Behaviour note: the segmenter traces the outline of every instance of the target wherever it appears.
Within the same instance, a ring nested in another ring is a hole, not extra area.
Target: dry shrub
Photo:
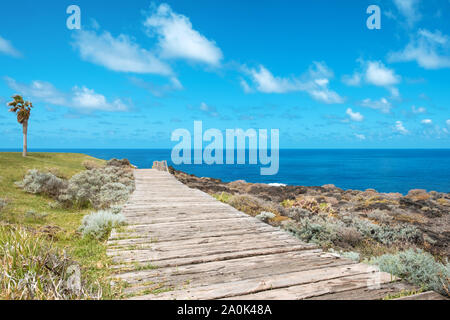
[[[90,160],[86,160],[81,164],[88,170],[97,169],[102,167],[102,165],[94,161]]]
[[[330,203],[325,202],[319,203],[314,197],[308,196],[304,196],[306,197],[300,196],[302,197],[297,197],[293,205],[293,207],[299,207],[303,209],[307,210],[313,213],[320,214],[327,214],[332,215],[336,213],[334,209],[332,207]]]
[[[235,195],[231,196],[228,200],[228,204],[229,204],[237,209],[250,215],[255,216],[259,214],[264,211],[273,213],[276,215],[285,215],[286,213],[285,209],[281,205],[271,202],[260,199],[251,195]]]

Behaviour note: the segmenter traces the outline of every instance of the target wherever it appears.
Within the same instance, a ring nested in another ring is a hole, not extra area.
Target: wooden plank
[[[281,288],[288,290],[295,288],[301,285],[350,276],[360,275],[364,275],[366,280],[373,275],[380,275],[380,280],[384,275],[375,269],[377,268],[362,264],[348,265],[288,273],[280,275],[267,275],[257,278],[210,285],[163,293],[157,296],[153,295],[146,296],[159,300],[190,300],[194,299],[199,300],[222,299],[231,297],[256,295],[259,293],[266,294],[271,291],[271,296],[275,297],[274,292],[282,292]]]
[[[258,249],[240,251],[216,254],[211,254],[204,256],[199,256],[183,258],[178,257],[171,259],[155,261],[147,257],[139,259],[124,261],[117,257],[112,261],[117,263],[111,267],[114,269],[120,269],[129,266],[129,263],[137,263],[138,266],[150,264],[160,268],[167,267],[180,266],[190,264],[196,264],[209,262],[243,258],[245,257],[260,256],[277,253],[282,253],[312,249],[303,245],[295,245],[297,246],[285,247],[278,247]]]
[[[412,285],[408,284],[404,282],[394,282],[388,283],[381,284],[379,288],[373,287],[371,288],[367,287],[351,290],[341,292],[333,293],[326,294],[309,298],[306,300],[380,300],[385,298],[389,295],[397,294],[403,291],[417,289]]]
[[[320,281],[303,285],[287,287],[283,289],[269,290],[248,295],[236,296],[232,297],[232,299],[239,300],[296,300],[307,299],[316,296],[353,290],[362,288],[369,287],[376,282],[380,285],[391,282],[393,281],[390,275],[385,273],[380,273],[380,277],[377,273],[367,273],[363,274],[354,275],[328,280]]]
[[[150,238],[138,239],[141,241],[130,240],[117,243],[108,242],[109,247],[115,250],[122,248],[132,246],[139,246],[140,249],[155,247],[156,242],[159,246],[156,248],[172,247],[178,248],[187,245],[199,245],[207,243],[210,244],[214,244],[220,246],[230,243],[249,241],[257,241],[262,238],[267,241],[274,241],[288,239],[293,239],[293,237],[287,233],[275,232],[268,232],[264,233],[243,234],[235,235],[227,235],[219,237],[197,238],[192,238],[169,241],[159,241],[148,239]]]
[[[231,245],[222,246],[218,246],[215,244],[209,244],[193,246],[187,246],[183,248],[159,248],[155,246],[155,248],[138,250],[131,250],[119,251],[117,250],[107,251],[107,254],[111,257],[114,262],[136,262],[149,261],[156,262],[160,260],[165,260],[181,258],[189,258],[234,253],[259,250],[271,248],[284,248],[297,245],[291,241],[285,240],[269,243],[268,244],[265,240],[251,243],[235,243]],[[303,248],[311,248],[311,246],[299,245]]]
[[[234,235],[243,235],[251,233],[263,235],[265,233],[274,233],[279,234],[283,231],[274,230],[268,226],[255,227],[241,226],[236,226],[236,228],[228,228],[216,230],[206,230],[202,232],[182,231],[175,233],[168,233],[161,230],[147,231],[143,230],[136,232],[125,232],[123,233],[113,232],[108,243],[114,244],[119,243],[133,242],[136,238],[136,243],[151,242],[160,242],[165,241],[167,242],[190,239],[204,239],[211,238]]]
[[[159,283],[169,287],[179,289],[188,284],[190,288],[214,284],[225,283],[247,279],[257,278],[263,276],[284,274],[297,271],[302,271],[344,265],[355,264],[352,260],[320,257],[313,253],[311,256],[292,260],[280,255],[277,260],[269,259],[263,259],[267,256],[253,257],[253,261],[247,258],[200,264],[184,266],[173,268],[167,268],[132,272],[116,275],[117,278],[127,281],[132,287],[128,288],[127,293],[139,291],[148,287],[145,282],[149,279],[155,283]]]

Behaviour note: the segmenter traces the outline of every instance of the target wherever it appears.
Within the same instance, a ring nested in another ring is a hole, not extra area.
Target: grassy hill
[[[85,169],[83,162],[87,160],[102,165],[105,161],[81,154],[57,153],[31,153],[25,158],[19,153],[0,153],[0,199],[6,200],[6,206],[0,209],[0,227],[18,228],[26,231],[28,235],[41,239],[48,247],[61,252],[65,251],[70,258],[80,263],[82,276],[90,283],[99,282],[102,289],[104,298],[114,297],[106,280],[107,274],[107,266],[109,262],[106,253],[106,247],[104,242],[84,237],[77,231],[83,216],[89,213],[93,209],[63,208],[57,202],[45,196],[26,193],[15,185],[16,181],[21,181],[28,170],[33,169],[50,172],[59,177],[68,179],[75,174]],[[0,284],[0,299],[9,297],[5,293]],[[7,263],[2,258],[0,251],[0,264]],[[0,228],[0,232],[5,233],[7,229]],[[6,234],[0,234],[0,241],[2,236],[5,240]]]

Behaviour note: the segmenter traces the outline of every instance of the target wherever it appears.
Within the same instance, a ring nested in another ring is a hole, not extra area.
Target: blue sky
[[[280,147],[287,148],[449,148],[450,142],[450,0],[328,1],[236,1],[208,0],[155,2],[138,0],[122,1],[18,1],[0,3],[0,106],[0,148],[21,148],[21,128],[5,105],[12,94],[19,93],[34,103],[29,130],[29,147],[34,148],[169,148],[177,144],[170,141],[171,132],[179,127],[193,130],[193,120],[202,120],[204,128],[280,129]],[[373,3],[381,7],[381,30],[368,30],[366,8]],[[81,8],[81,30],[68,30],[66,8],[74,3]],[[16,16],[13,12],[20,12],[20,24]]]

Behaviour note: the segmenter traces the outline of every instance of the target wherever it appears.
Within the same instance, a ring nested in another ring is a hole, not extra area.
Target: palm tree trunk
[[[27,155],[27,135],[28,121],[24,121],[26,122],[23,122],[23,157],[26,157]]]

